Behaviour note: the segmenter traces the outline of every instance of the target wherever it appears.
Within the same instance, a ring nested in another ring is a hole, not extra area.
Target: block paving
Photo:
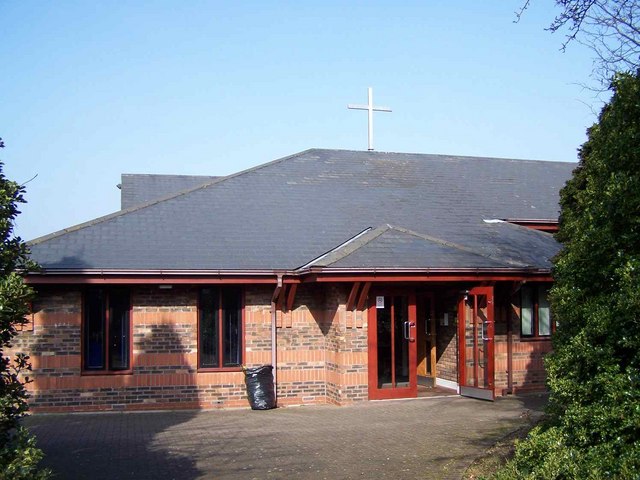
[[[45,464],[54,470],[56,479],[98,479],[127,478],[142,480],[247,479],[459,479],[467,466],[497,440],[526,422],[528,417],[539,415],[547,398],[538,395],[522,397],[504,397],[493,403],[454,396],[395,401],[367,402],[345,407],[326,405],[281,408],[267,411],[252,411],[248,409],[57,414],[37,414],[23,420],[37,438],[46,455]]]

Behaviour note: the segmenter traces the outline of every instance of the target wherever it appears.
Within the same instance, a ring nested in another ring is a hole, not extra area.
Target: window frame
[[[556,330],[556,324],[549,305],[549,334],[540,334],[540,317],[539,313],[540,303],[540,298],[539,294],[542,288],[546,291],[547,297],[547,304],[549,304],[548,296],[550,285],[532,284],[522,285],[519,294],[519,308],[520,306],[519,323],[520,328],[519,331],[521,340],[530,341],[539,341],[537,340],[549,341]],[[531,299],[531,310],[532,334],[527,334],[523,333],[523,296],[525,289],[530,291]]]
[[[235,285],[222,285],[214,284],[212,285],[201,285],[197,291],[197,317],[196,321],[197,335],[197,372],[236,372],[241,371],[246,359],[246,334],[245,311],[245,288]],[[208,289],[218,289],[218,326],[217,330],[220,338],[218,342],[218,347],[220,351],[219,365],[223,365],[224,361],[223,319],[224,309],[222,300],[224,288],[235,288],[239,290],[239,300],[240,326],[241,330],[240,335],[240,364],[236,366],[201,367],[201,331],[202,291]]]
[[[133,372],[133,310],[132,293],[130,287],[95,287],[85,289],[82,293],[81,326],[81,375],[91,376],[100,375],[131,375]],[[109,368],[110,359],[109,350],[110,299],[112,292],[118,290],[128,292],[128,317],[129,321],[128,336],[128,351],[129,355],[128,362],[128,368],[115,370]],[[87,311],[87,299],[89,291],[102,291],[105,295],[107,300],[104,308],[102,321],[104,329],[104,338],[103,345],[105,349],[104,358],[105,367],[102,369],[92,369],[86,367],[85,355],[86,351],[85,336],[87,325],[86,315]]]

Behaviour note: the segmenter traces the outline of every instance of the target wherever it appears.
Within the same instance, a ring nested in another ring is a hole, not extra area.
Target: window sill
[[[542,336],[534,337],[524,336],[520,336],[520,341],[525,342],[550,342],[551,340],[551,336]]]
[[[239,366],[237,367],[232,367],[210,368],[199,368],[197,369],[197,373],[205,373],[226,372],[241,372],[243,367]]]
[[[81,373],[82,376],[100,376],[129,375],[133,375],[133,368],[128,370],[119,370],[115,371],[103,370],[99,371],[91,370],[82,370]]]

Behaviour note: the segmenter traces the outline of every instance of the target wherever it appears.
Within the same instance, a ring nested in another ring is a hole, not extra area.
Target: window
[[[243,361],[242,302],[241,288],[233,287],[208,287],[201,289],[199,297],[199,324],[198,347],[198,365],[201,369],[240,367]]]
[[[554,327],[551,317],[550,307],[548,299],[548,287],[543,285],[535,286],[524,285],[521,290],[521,335],[524,337],[546,337],[550,336]]]
[[[125,371],[130,369],[131,337],[130,310],[130,298],[129,291],[125,289],[93,289],[86,291],[84,299],[83,348],[83,366],[85,371]]]

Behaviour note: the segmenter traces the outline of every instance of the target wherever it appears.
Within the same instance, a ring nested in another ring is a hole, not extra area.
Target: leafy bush
[[[16,183],[8,180],[2,173],[2,165],[0,161],[0,480],[12,480],[43,479],[48,477],[48,471],[40,469],[37,465],[43,453],[35,447],[35,440],[19,423],[19,419],[28,411],[26,384],[30,379],[22,375],[30,371],[29,356],[19,353],[12,359],[5,355],[5,349],[11,347],[11,340],[16,335],[18,326],[26,323],[26,316],[29,310],[29,302],[33,293],[31,288],[25,284],[20,272],[33,267],[27,257],[28,251],[21,239],[13,235],[13,223],[19,213],[17,205],[24,202],[24,188]],[[0,147],[4,146],[0,138]]]
[[[601,112],[598,123],[589,129],[587,142],[581,148],[579,166],[561,193],[561,216],[558,237],[565,247],[554,261],[554,286],[551,293],[552,307],[558,326],[553,342],[554,352],[545,358],[550,396],[547,422],[533,430],[527,439],[517,446],[515,458],[495,478],[565,479],[640,478],[640,73],[618,75],[612,85],[614,96]]]
[[[49,478],[49,471],[40,468],[38,464],[44,455],[35,445],[35,438],[23,427],[18,426],[12,433],[7,442],[0,447],[0,480],[44,480]]]

